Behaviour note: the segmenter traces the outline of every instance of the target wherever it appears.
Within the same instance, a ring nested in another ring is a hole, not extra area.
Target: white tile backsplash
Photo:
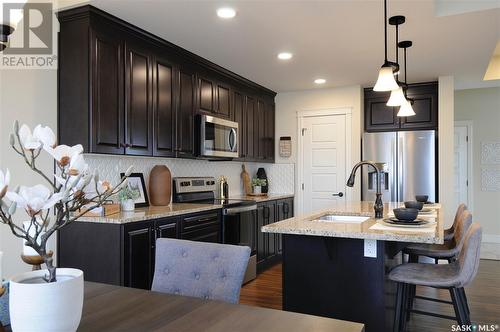
[[[230,161],[213,161],[182,159],[142,157],[122,156],[90,154],[85,154],[85,159],[92,169],[99,169],[100,179],[107,179],[114,183],[119,182],[119,174],[125,171],[129,166],[134,165],[134,172],[138,172],[143,173],[147,185],[149,178],[149,174],[152,168],[156,165],[166,165],[171,171],[172,177],[191,176],[212,176],[218,178],[222,175],[227,177],[231,196],[239,195],[243,193],[243,187],[240,174],[242,162]],[[269,183],[269,192],[279,194],[294,194],[294,164],[263,164],[251,162],[245,162],[246,168],[251,177],[255,176],[258,168],[263,167],[266,171]]]

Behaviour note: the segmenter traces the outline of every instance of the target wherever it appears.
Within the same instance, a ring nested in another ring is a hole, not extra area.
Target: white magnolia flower
[[[11,192],[7,192],[6,197],[11,201],[16,203],[18,207],[24,208],[30,216],[34,216],[42,210],[49,209],[54,206],[57,202],[61,200],[62,194],[60,193],[52,193],[48,188],[43,185],[39,184],[31,187],[21,186],[19,192],[20,193]]]
[[[80,144],[71,147],[66,145],[59,145],[54,148],[48,147],[45,148],[48,153],[53,156],[53,157],[60,165],[64,166],[68,165],[73,157],[79,155],[83,152],[83,146]]]
[[[33,132],[33,137],[42,143],[44,147],[45,148],[49,147],[52,148],[55,146],[56,142],[56,137],[54,133],[50,127],[46,126],[44,127],[39,124],[35,128]]]
[[[80,174],[84,174],[88,171],[88,166],[84,159],[83,155],[79,154],[75,155],[75,156],[71,157],[71,159],[68,172],[71,176],[75,176]]]
[[[23,124],[19,130],[19,132],[18,132],[21,143],[24,148],[29,150],[33,150],[37,149],[42,145],[39,139],[33,135],[30,128],[25,124]]]
[[[0,170],[0,199],[4,197],[6,193],[8,186],[10,182],[10,173],[8,169],[7,170],[5,174],[4,174],[2,170]]]

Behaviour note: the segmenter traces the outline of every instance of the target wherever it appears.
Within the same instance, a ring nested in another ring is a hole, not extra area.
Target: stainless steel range
[[[215,177],[175,177],[173,180],[173,203],[195,203],[221,205],[223,217],[221,235],[222,233],[222,242],[226,244],[247,246],[251,248],[256,248],[251,244],[255,242],[255,234],[257,205],[255,201],[238,199],[221,199],[215,196],[217,185]],[[245,283],[256,278],[256,250],[252,249],[247,269],[244,280]]]

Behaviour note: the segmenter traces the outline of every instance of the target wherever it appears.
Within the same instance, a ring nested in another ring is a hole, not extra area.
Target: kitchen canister
[[[151,171],[149,177],[149,188],[150,204],[156,206],[166,206],[170,204],[172,191],[171,189],[172,183],[171,173],[167,166],[163,165],[155,165]]]

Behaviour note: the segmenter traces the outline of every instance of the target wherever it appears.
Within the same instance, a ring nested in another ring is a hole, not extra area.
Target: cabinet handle
[[[289,206],[287,202],[284,202],[283,205],[283,212],[286,214],[288,214],[289,208]]]

